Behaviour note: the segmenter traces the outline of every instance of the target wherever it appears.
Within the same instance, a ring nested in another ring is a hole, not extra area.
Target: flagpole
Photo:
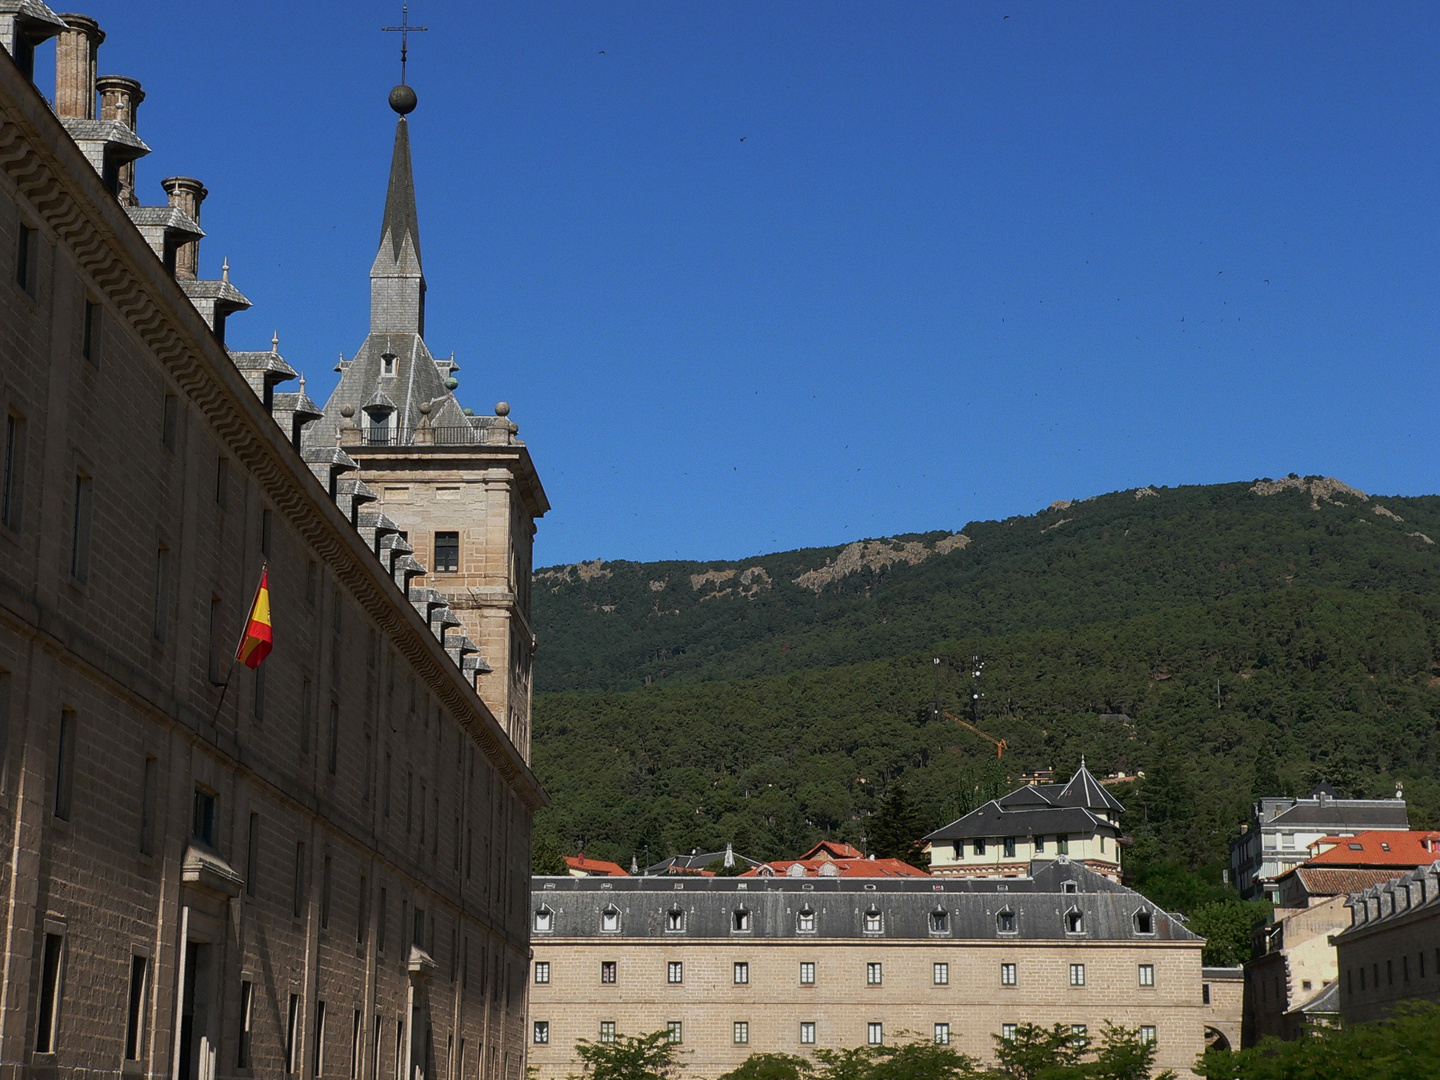
[[[216,725],[232,677],[235,664],[239,658],[239,653],[248,633],[250,613],[253,613],[255,605],[264,586],[268,569],[268,559],[262,561],[262,574],[250,607],[247,612],[239,640],[232,654],[231,662],[227,670],[226,678],[222,684],[222,692],[212,719],[212,726]]]

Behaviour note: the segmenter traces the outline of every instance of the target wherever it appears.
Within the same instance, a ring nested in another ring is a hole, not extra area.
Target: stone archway
[[[1232,1049],[1230,1040],[1223,1031],[1207,1025],[1204,1030],[1204,1042],[1207,1050],[1219,1050],[1228,1051]]]

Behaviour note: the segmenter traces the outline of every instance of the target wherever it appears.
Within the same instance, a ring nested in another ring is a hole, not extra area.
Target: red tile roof
[[[837,841],[825,840],[818,843],[799,857],[803,860],[809,860],[829,858],[834,859],[864,859],[863,853],[848,843]]]
[[[1310,844],[1312,851],[1326,848],[1303,864],[1308,867],[1385,867],[1412,868],[1440,861],[1440,832],[1428,831],[1368,830],[1349,836],[1328,836]]]
[[[614,862],[586,858],[583,854],[575,856],[564,856],[565,861],[572,876],[630,876],[623,868]]]
[[[1397,868],[1386,869],[1370,868],[1327,868],[1302,865],[1282,875],[1282,879],[1293,874],[1304,886],[1307,893],[1312,897],[1327,896],[1338,896],[1360,891],[1396,878]]]
[[[746,877],[763,876],[788,877],[792,866],[804,867],[806,877],[822,876],[822,868],[831,867],[823,876],[828,876],[833,872],[835,876],[852,878],[883,877],[927,877],[927,873],[897,859],[871,859],[861,858],[826,859],[776,860],[751,869],[740,875]]]

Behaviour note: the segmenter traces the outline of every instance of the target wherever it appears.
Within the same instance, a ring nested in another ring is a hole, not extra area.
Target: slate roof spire
[[[391,107],[400,115],[397,124],[379,246],[372,270],[371,333],[423,334],[425,283],[421,265],[418,221],[408,128],[407,114],[415,108],[418,100],[412,88],[400,84],[392,90],[389,100]]]

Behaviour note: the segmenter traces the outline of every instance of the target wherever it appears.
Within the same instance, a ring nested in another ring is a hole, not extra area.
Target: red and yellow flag
[[[264,568],[247,624],[235,658],[251,669],[257,668],[270,652],[273,642],[268,585],[268,568]]]

